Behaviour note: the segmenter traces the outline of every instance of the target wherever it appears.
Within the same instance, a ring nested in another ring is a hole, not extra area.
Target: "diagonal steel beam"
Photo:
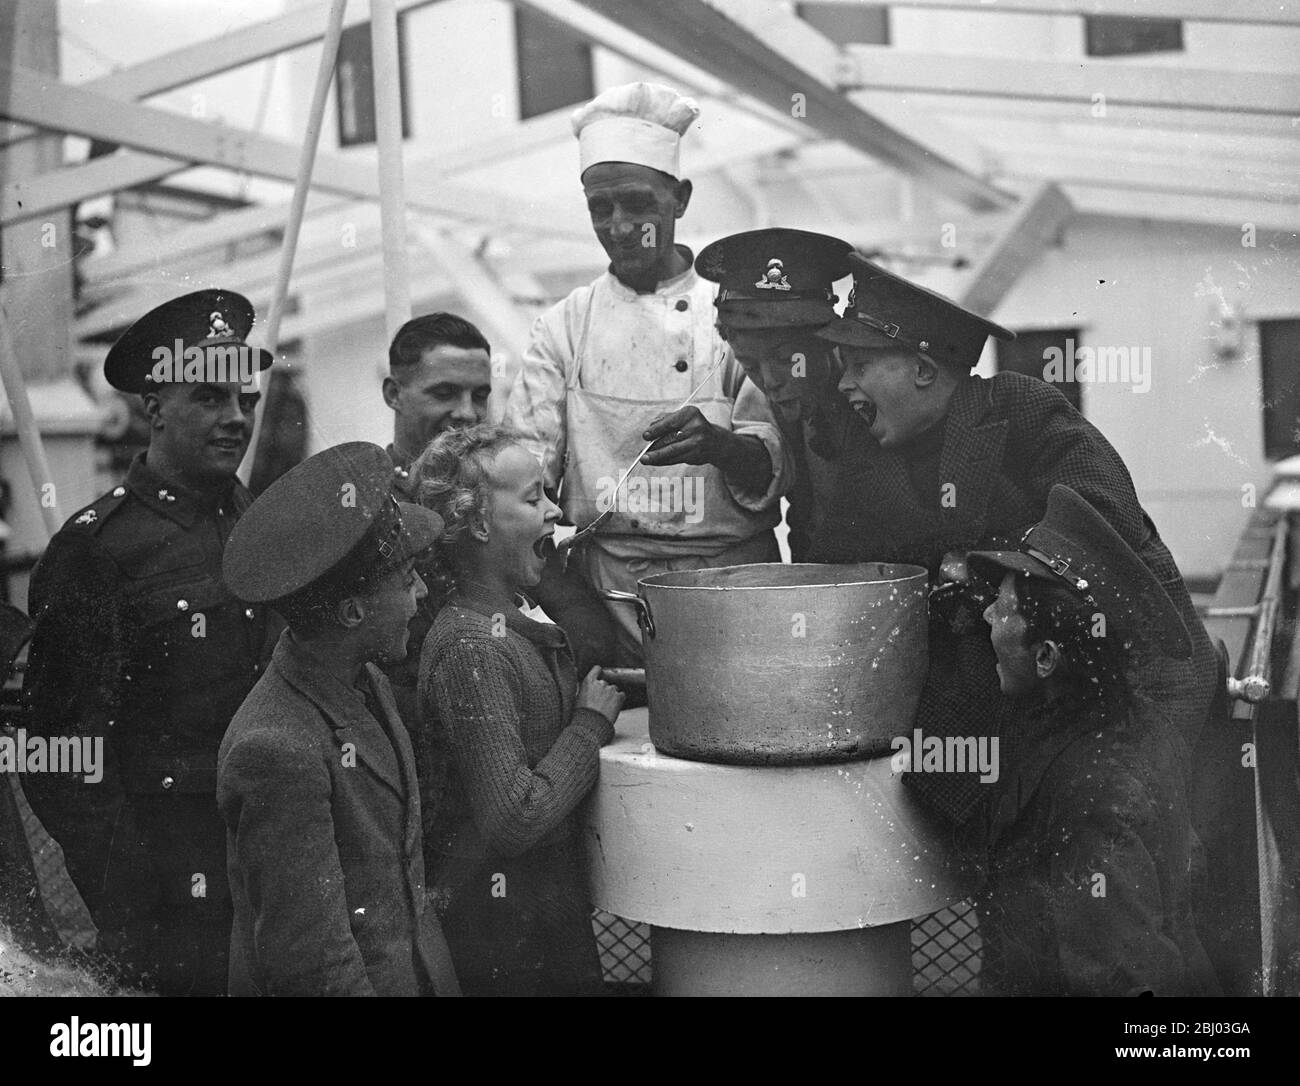
[[[125,100],[135,100],[166,92],[273,56],[322,41],[328,4],[318,3],[178,49],[170,51],[81,84],[82,89]],[[344,27],[368,22],[368,4],[353,4],[344,17]],[[395,0],[399,11],[422,7],[436,0]],[[15,140],[35,131],[11,129],[10,137]]]
[[[210,124],[165,111],[112,99],[24,69],[0,65],[0,115],[57,131],[106,140],[148,152],[176,156],[186,160],[291,182],[297,177],[298,148],[292,143],[243,130]],[[574,237],[588,234],[576,213],[534,203],[513,203],[498,193],[421,179],[412,183],[407,194],[411,207],[456,219],[504,225],[534,234]],[[370,200],[378,200],[379,184],[372,164],[335,155],[319,155],[312,179],[317,188]]]
[[[818,72],[793,62],[737,20],[754,8],[736,4],[728,6],[733,19],[700,0],[663,0],[652,6],[625,0],[578,0],[584,6],[624,26],[654,44],[691,60],[746,94],[801,121],[806,128],[844,142],[931,186],[944,194],[976,210],[990,210],[1012,205],[1014,198],[939,152],[862,110],[832,85],[835,74],[833,63]],[[785,18],[798,22],[794,14],[764,3],[758,13],[765,20]],[[821,38],[831,57],[837,55],[833,45]]]

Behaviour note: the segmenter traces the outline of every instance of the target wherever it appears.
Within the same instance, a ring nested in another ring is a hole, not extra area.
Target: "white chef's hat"
[[[700,109],[695,101],[659,84],[636,82],[608,89],[574,112],[571,119],[574,132],[579,141],[581,172],[598,163],[615,161],[645,165],[676,178],[679,173],[679,148],[681,136],[699,115]]]

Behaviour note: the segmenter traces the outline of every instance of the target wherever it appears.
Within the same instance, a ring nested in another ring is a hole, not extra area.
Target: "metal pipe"
[[[272,300],[262,338],[267,349],[274,355],[278,348],[278,339],[301,225],[309,192],[325,107],[337,59],[347,0],[332,0],[314,89],[298,164],[298,171],[283,238]],[[253,434],[241,468],[246,479],[250,479],[265,412],[265,407],[255,415]]]
[[[1272,645],[1279,609],[1283,570],[1289,526],[1288,517],[1280,516],[1274,526],[1267,575],[1260,601],[1253,610],[1258,614],[1250,650],[1247,656],[1246,674],[1240,678],[1230,677],[1227,684],[1229,697],[1254,704],[1264,701],[1271,691],[1271,661]]]
[[[401,65],[395,0],[371,0],[371,38],[375,117],[378,155],[381,225],[383,239],[386,329],[389,342],[411,315],[410,273],[406,241],[403,150],[401,115]]]
[[[16,352],[7,314],[0,302],[0,375],[13,415],[19,441],[35,492],[37,503],[48,535],[52,537],[61,528],[62,520],[58,508],[55,488],[42,440],[30,403]]]

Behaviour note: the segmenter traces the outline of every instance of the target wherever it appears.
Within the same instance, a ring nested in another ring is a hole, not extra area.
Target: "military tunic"
[[[1216,674],[1214,653],[1172,557],[1138,500],[1128,469],[1104,436],[1072,408],[1060,392],[1036,378],[1009,372],[987,379],[971,377],[955,390],[946,419],[913,450],[884,450],[870,437],[860,420],[852,419],[839,465],[838,500],[827,515],[813,550],[814,560],[831,562],[888,561],[924,565],[936,578],[945,553],[1016,548],[1023,532],[1043,517],[1051,487],[1059,482],[1077,491],[1110,523],[1156,577],[1177,609],[1193,642],[1191,661],[1146,660],[1136,663],[1140,692],[1162,706],[1191,749],[1207,717]],[[996,735],[1015,715],[1015,706],[1000,695],[993,652],[979,604],[967,598],[944,611],[932,604],[930,668],[915,724],[927,735]],[[945,815],[962,824],[972,815],[983,791],[973,774],[906,774],[905,781]]]
[[[1120,718],[1097,705],[1079,709],[1057,703],[1038,705],[1028,716],[1020,756],[997,784],[987,834],[990,843],[989,880],[977,899],[984,950],[980,982],[982,994],[1127,996],[1149,991],[1158,996],[1218,994],[1217,982],[1196,931],[1192,913],[1193,877],[1204,872],[1199,842],[1190,824],[1186,792],[1186,763],[1180,740],[1155,706],[1138,698]]]
[[[99,929],[97,949],[110,959],[127,983],[154,985],[166,994],[224,994],[232,912],[226,875],[224,826],[215,801],[217,753],[224,731],[268,659],[271,632],[266,608],[243,606],[221,582],[222,552],[231,529],[253,498],[235,479],[222,496],[204,496],[163,479],[140,455],[122,485],[73,516],[53,539],[33,575],[29,598],[35,625],[27,681],[35,731],[103,739],[103,780],[33,776],[26,784],[33,806],[48,831],[63,847],[67,866]]]

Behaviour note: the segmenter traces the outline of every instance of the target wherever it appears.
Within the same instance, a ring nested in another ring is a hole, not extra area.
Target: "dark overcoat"
[[[26,681],[34,732],[103,739],[104,779],[90,784],[77,777],[28,774],[23,787],[45,827],[63,848],[68,870],[99,929],[98,948],[119,970],[124,982],[157,987],[166,994],[224,994],[231,913],[225,874],[225,833],[215,800],[217,750],[227,726],[267,659],[273,620],[263,607],[246,607],[221,582],[222,553],[230,531],[253,498],[235,479],[223,495],[207,497],[170,483],[151,469],[142,455],[134,461],[123,484],[74,515],[55,536],[33,574],[28,601],[36,623]]]
[[[977,901],[983,950],[980,990],[985,994],[1022,995],[1217,995],[1217,983],[1197,933],[1192,914],[1193,882],[1204,871],[1199,844],[1189,820],[1185,755],[1167,720],[1148,702],[1140,700],[1128,709],[1108,714],[1097,705],[1079,713],[1056,706],[1040,706],[1026,716],[1026,735],[1012,764],[1004,765],[990,810],[988,880]]]
[[[889,561],[919,564],[936,576],[946,552],[1015,548],[1024,532],[1044,516],[1050,489],[1058,483],[1071,487],[1097,509],[1154,574],[1178,610],[1191,636],[1194,653],[1190,662],[1139,660],[1134,663],[1141,692],[1162,706],[1191,749],[1207,717],[1216,674],[1215,656],[1172,556],[1139,502],[1126,464],[1102,434],[1045,381],[1007,371],[989,379],[969,377],[955,390],[943,427],[939,458],[918,492],[906,451],[881,449],[856,417],[850,421],[839,462],[836,503],[827,513],[812,553],[814,560],[828,562]],[[979,603],[958,604],[942,612],[932,608],[931,665],[916,722],[926,735],[994,735],[1012,709],[999,694],[993,653]],[[961,823],[972,814],[982,793],[973,774],[908,774],[905,780],[945,815]]]
[[[437,918],[426,908],[420,807],[413,754],[385,677],[374,665],[366,664],[361,684],[354,686],[324,664],[286,630],[265,673],[235,716],[220,749],[218,800],[228,831],[229,877],[234,906],[230,972],[230,995],[384,995],[459,994]]]

